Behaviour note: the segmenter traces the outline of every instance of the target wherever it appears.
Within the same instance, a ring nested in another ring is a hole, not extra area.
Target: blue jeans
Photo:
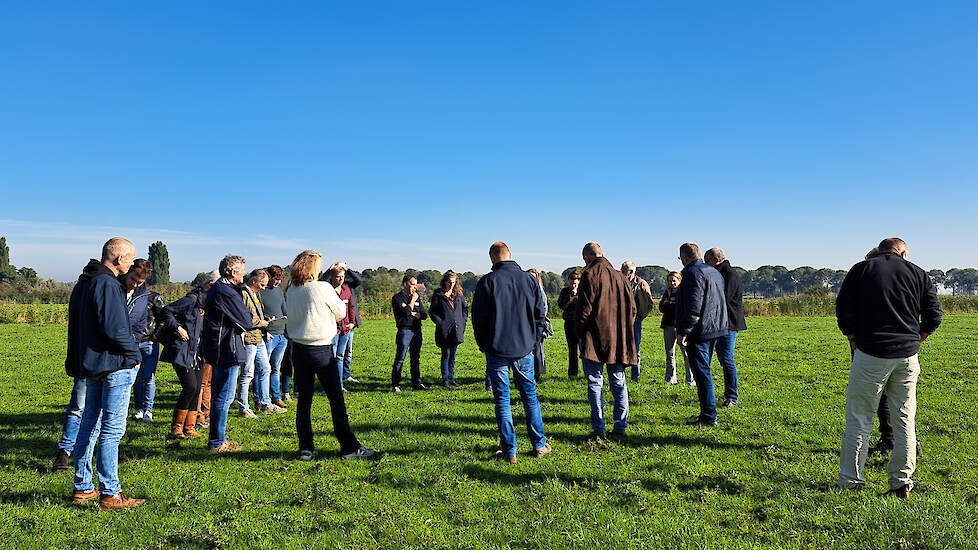
[[[441,348],[441,370],[442,382],[443,384],[455,380],[455,364],[458,345]]]
[[[696,383],[700,407],[700,419],[710,423],[716,422],[717,416],[713,381],[710,370],[711,357],[717,340],[709,340],[705,342],[694,343],[690,342],[687,346],[687,357]]]
[[[352,364],[353,339],[355,328],[350,330],[347,346],[343,356],[343,366],[341,376],[343,379],[352,377],[352,372],[351,368]]]
[[[237,393],[237,402],[240,412],[250,408],[249,401],[250,384],[254,378],[256,400],[258,407],[267,407],[271,403],[269,395],[270,377],[270,369],[265,342],[257,344],[245,344],[246,362],[239,375]]]
[[[604,364],[582,358],[582,362],[588,385],[588,399],[591,411],[590,417],[592,430],[594,434],[605,434],[605,427],[603,389],[603,376]],[[613,399],[614,432],[625,433],[628,425],[627,421],[629,409],[625,370],[625,365],[615,364],[607,364],[610,388]]]
[[[639,381],[639,377],[641,364],[641,355],[640,346],[642,338],[642,321],[636,320],[633,327],[637,360],[637,364],[631,367],[631,375],[632,381],[637,382]]]
[[[58,448],[71,455],[73,451],[85,408],[85,403],[87,383],[85,379],[75,378],[70,400],[64,415],[62,435]]]
[[[735,343],[738,333],[737,331],[729,331],[727,336],[723,336],[716,339],[715,350],[718,361],[722,365],[724,380],[724,399],[736,402],[738,399],[738,379],[734,354]]]
[[[99,491],[104,496],[114,495],[121,490],[118,474],[118,452],[119,442],[125,433],[131,390],[137,374],[137,368],[128,368],[84,380],[86,384],[85,408],[78,433],[74,455],[75,475],[73,488],[77,491],[91,492],[94,488],[92,464],[93,456],[97,441],[98,451],[97,465],[99,476]]]
[[[531,353],[519,359],[508,359],[492,355],[486,353],[486,365],[487,377],[491,385],[495,407],[495,414],[500,434],[500,448],[505,456],[516,456],[517,444],[510,403],[510,386],[509,371],[512,367],[516,384],[519,390],[525,413],[528,434],[534,449],[540,449],[546,445],[543,422],[534,379],[533,355]]]
[[[422,344],[422,330],[415,331],[408,328],[398,328],[396,336],[396,344],[395,359],[392,369],[392,387],[399,386],[401,378],[401,372],[406,355],[410,350],[410,365],[412,385],[416,386],[421,383],[420,370],[420,352]]]
[[[133,388],[133,395],[134,407],[136,411],[152,412],[155,399],[155,373],[158,365],[159,353],[159,343],[143,342],[139,346],[142,357]]]
[[[225,435],[229,409],[234,397],[237,378],[240,368],[239,364],[228,367],[222,367],[212,366],[210,422],[208,448],[215,448],[225,443]]]
[[[284,335],[271,335],[271,337],[266,343],[266,349],[270,366],[270,370],[269,385],[271,401],[277,401],[281,399],[282,395],[282,391],[280,385],[280,371],[287,345],[287,341]]]
[[[344,386],[343,382],[345,377],[343,376],[344,370],[343,365],[347,347],[352,337],[352,331],[342,335],[342,332],[338,332],[334,342],[333,343],[334,356],[336,361],[336,366],[340,379],[340,388],[342,389]]]

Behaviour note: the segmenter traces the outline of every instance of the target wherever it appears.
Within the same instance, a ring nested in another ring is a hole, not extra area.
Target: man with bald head
[[[507,245],[501,241],[490,246],[489,254],[492,264],[492,271],[478,280],[471,308],[472,323],[476,342],[486,358],[486,374],[493,393],[496,419],[500,434],[500,447],[494,457],[512,464],[517,462],[517,445],[510,404],[510,368],[521,395],[529,438],[534,448],[530,455],[539,458],[552,451],[545,438],[543,421],[536,392],[533,353],[539,331],[546,321],[546,299],[540,286],[534,276],[526,272],[514,261]]]
[[[134,383],[141,355],[132,332],[119,275],[128,272],[135,258],[135,247],[130,241],[116,237],[103,244],[101,260],[90,260],[72,291],[69,303],[67,352],[65,367],[68,374],[85,382],[83,410],[74,445],[75,469],[73,502],[85,503],[100,497],[100,507],[107,510],[136,507],[146,501],[123,496],[118,476],[118,445],[125,432],[131,387]],[[97,443],[99,487],[95,488],[93,480],[92,457]],[[66,421],[65,432],[71,430]]]
[[[934,284],[921,268],[908,261],[908,247],[901,238],[888,238],[881,241],[876,255],[853,266],[845,277],[836,301],[837,318],[840,331],[847,336],[853,354],[846,395],[846,426],[841,445],[838,487],[858,489],[867,483],[863,473],[868,450],[868,441],[881,393],[885,390],[890,408],[890,420],[894,434],[894,444],[888,467],[890,495],[906,499],[913,487],[912,475],[916,465],[916,385],[920,370],[918,355],[921,344],[938,328],[943,315]]]
[[[747,329],[743,306],[743,293],[741,277],[731,266],[722,249],[718,248],[712,248],[704,254],[704,262],[715,268],[721,275],[724,281],[724,293],[727,307],[728,333],[716,340],[715,350],[718,361],[721,365],[724,378],[724,396],[723,407],[727,408],[736,407],[739,399],[738,378],[734,353],[735,345],[738,333]]]

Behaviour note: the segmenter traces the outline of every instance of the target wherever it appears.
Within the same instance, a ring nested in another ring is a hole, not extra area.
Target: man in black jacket
[[[397,329],[395,359],[392,368],[392,392],[400,393],[400,383],[402,368],[406,355],[410,351],[410,365],[413,390],[424,390],[428,389],[421,379],[420,372],[420,352],[422,344],[422,321],[427,319],[427,313],[417,292],[417,281],[415,277],[405,275],[402,280],[402,291],[392,296],[391,303]]]
[[[493,394],[497,424],[500,432],[500,447],[493,457],[512,463],[517,463],[516,453],[517,445],[510,404],[510,368],[521,395],[529,437],[534,448],[531,455],[539,458],[549,453],[552,447],[546,442],[543,422],[536,391],[532,353],[537,341],[538,329],[545,320],[547,304],[543,291],[534,276],[526,272],[513,260],[508,246],[502,242],[496,242],[489,249],[492,271],[481,278],[476,286],[471,309],[473,330],[478,347],[486,356],[486,370]]]
[[[736,407],[738,403],[738,377],[734,353],[736,340],[739,332],[747,329],[744,315],[742,282],[739,274],[732,268],[721,248],[713,248],[704,253],[704,261],[720,273],[724,281],[724,293],[726,301],[728,322],[728,334],[717,339],[715,350],[718,361],[722,365],[724,380],[724,396],[723,407],[727,408]]]
[[[116,237],[103,244],[101,261],[91,260],[73,289],[69,304],[68,341],[65,371],[74,378],[85,380],[84,410],[78,430],[74,452],[75,458],[74,503],[84,503],[99,498],[101,509],[133,508],[144,503],[145,499],[132,499],[122,494],[118,473],[118,445],[125,432],[130,393],[140,359],[140,353],[132,333],[122,288],[117,277],[129,270],[135,258],[135,247],[130,241]],[[99,487],[93,485],[92,458],[97,443]]]
[[[717,422],[717,416],[713,382],[710,370],[710,363],[717,339],[728,334],[728,323],[723,279],[717,270],[709,266],[700,258],[699,247],[694,243],[685,243],[680,248],[680,260],[684,264],[676,307],[676,329],[681,345],[687,347],[687,354],[696,384],[700,407],[700,414],[689,419],[688,424],[699,426],[714,426]]]
[[[866,484],[863,474],[868,448],[868,441],[881,392],[885,390],[890,402],[890,418],[894,431],[894,447],[888,466],[890,494],[906,499],[913,487],[912,476],[916,463],[915,443],[916,385],[920,370],[918,356],[919,347],[938,327],[942,319],[942,312],[934,284],[923,270],[909,261],[907,244],[899,238],[888,238],[879,243],[879,255],[853,265],[840,288],[836,303],[838,326],[849,340],[853,355],[846,395],[846,426],[841,445],[839,488],[861,488]]]

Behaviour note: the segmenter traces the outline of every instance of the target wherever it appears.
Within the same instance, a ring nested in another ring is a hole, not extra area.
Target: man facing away
[[[406,355],[410,352],[410,365],[412,384],[413,389],[423,391],[428,389],[421,379],[420,370],[420,354],[422,343],[422,321],[427,319],[427,313],[417,292],[417,282],[416,278],[406,274],[402,280],[402,290],[392,297],[391,303],[397,329],[395,359],[392,368],[392,392],[397,393],[402,392],[399,387],[403,365]]]
[[[714,426],[717,422],[716,404],[710,366],[711,359],[717,340],[728,334],[728,317],[724,292],[724,280],[718,271],[704,262],[700,257],[699,247],[694,243],[685,243],[680,248],[679,260],[684,264],[676,307],[676,329],[681,345],[687,346],[687,354],[696,384],[700,408],[700,414],[690,418],[687,423],[696,426]]]
[[[211,453],[232,452],[242,449],[235,441],[225,439],[228,411],[234,396],[238,372],[247,359],[242,334],[253,327],[253,319],[236,287],[242,284],[246,269],[245,259],[239,256],[227,255],[219,264],[220,279],[208,291],[205,303],[201,344],[204,360],[212,366],[209,436],[208,447]]]
[[[837,297],[836,308],[839,329],[848,337],[853,355],[846,395],[846,426],[841,445],[839,479],[837,485],[841,488],[862,488],[866,481],[863,474],[868,448],[868,441],[881,392],[886,392],[890,407],[890,419],[894,434],[894,446],[887,469],[890,489],[886,494],[907,498],[913,487],[912,475],[916,464],[916,433],[915,429],[916,385],[920,370],[918,356],[919,347],[939,326],[943,315],[934,284],[921,268],[908,261],[908,246],[900,238],[889,238],[880,242],[878,255],[854,265],[845,278]]]
[[[473,330],[478,347],[486,356],[487,378],[491,386],[495,407],[495,414],[500,434],[500,448],[493,456],[511,463],[516,463],[517,445],[510,404],[510,385],[509,372],[511,368],[524,407],[528,434],[534,449],[530,454],[538,458],[550,453],[551,447],[546,441],[543,422],[534,379],[533,350],[536,343],[537,328],[544,320],[546,309],[546,299],[536,279],[513,261],[509,247],[504,242],[496,242],[488,249],[493,269],[477,282],[471,309]]]
[[[75,443],[75,471],[73,501],[80,504],[100,498],[100,507],[107,510],[136,507],[144,503],[145,499],[132,499],[122,494],[118,473],[118,445],[125,431],[131,389],[134,382],[141,355],[132,333],[121,285],[117,277],[130,269],[135,257],[135,247],[130,241],[116,236],[103,244],[101,261],[91,260],[82,273],[70,296],[67,352],[65,367],[68,375],[85,381],[83,411]],[[99,487],[95,488],[93,481],[92,458],[97,442]]]
[[[724,281],[724,293],[727,307],[728,329],[727,334],[717,339],[715,349],[717,358],[723,370],[724,382],[724,396],[723,407],[728,408],[736,407],[738,403],[738,377],[734,353],[737,336],[740,331],[747,330],[743,306],[743,293],[741,277],[731,266],[722,249],[718,248],[712,248],[704,254],[704,261],[720,273]]]
[[[638,382],[641,368],[641,355],[640,346],[642,338],[642,323],[651,311],[653,307],[653,301],[649,284],[643,279],[637,275],[635,263],[627,259],[621,266],[621,271],[627,280],[635,301],[636,311],[634,326],[635,339],[636,363],[631,369],[631,377],[633,382]]]
[[[581,356],[584,372],[587,379],[592,437],[605,438],[605,427],[603,389],[603,371],[607,364],[609,384],[613,399],[614,437],[625,437],[629,409],[625,370],[626,366],[634,366],[638,362],[634,331],[636,312],[634,296],[628,281],[603,255],[600,245],[591,241],[583,247],[582,256],[586,266],[582,273],[577,302],[576,331],[581,344]]]

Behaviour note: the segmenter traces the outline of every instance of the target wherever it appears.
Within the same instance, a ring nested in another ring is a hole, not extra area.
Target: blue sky
[[[612,260],[676,267],[677,246],[686,241],[724,248],[734,264],[848,267],[884,236],[902,236],[910,243],[912,260],[927,268],[975,265],[969,254],[978,199],[978,37],[974,2],[664,3],[656,2],[448,3],[166,3],[35,3],[7,6],[0,22],[0,234],[8,237],[13,264],[34,266],[43,276],[71,280],[106,238],[118,234],[133,239],[141,250],[159,238],[168,244],[174,280],[189,279],[229,252],[245,255],[252,266],[287,262],[301,249],[312,248],[355,265],[486,271],[488,244],[505,239],[522,265],[554,270],[579,263],[582,244],[598,240]]]

